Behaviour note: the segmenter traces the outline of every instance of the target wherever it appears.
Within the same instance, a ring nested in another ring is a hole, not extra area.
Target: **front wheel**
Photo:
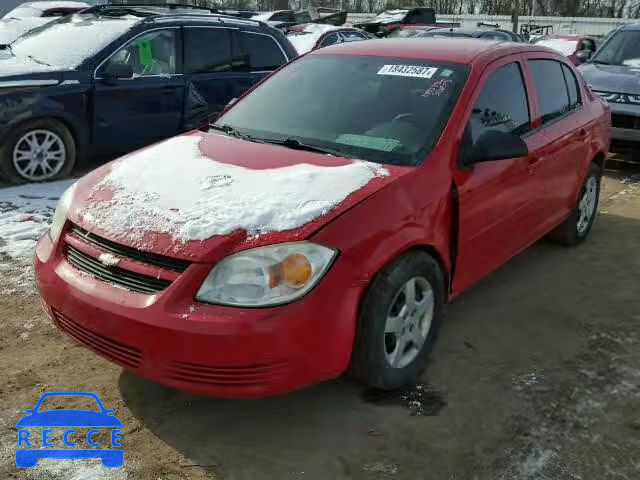
[[[33,182],[48,181],[65,177],[70,174],[74,166],[76,158],[76,146],[73,137],[67,128],[61,123],[53,119],[36,119],[24,123],[8,134],[0,151],[0,172],[5,179],[14,184]]]
[[[581,188],[577,204],[567,219],[553,231],[549,234],[549,238],[553,241],[566,246],[574,246],[582,242],[588,235],[596,217],[599,200],[601,177],[601,170],[598,165],[592,164],[588,174]]]
[[[361,306],[350,368],[351,374],[368,385],[382,389],[398,388],[416,379],[425,365],[436,338],[440,326],[444,301],[444,287],[443,276],[438,264],[433,258],[423,252],[413,251],[403,255],[377,275],[370,286]]]

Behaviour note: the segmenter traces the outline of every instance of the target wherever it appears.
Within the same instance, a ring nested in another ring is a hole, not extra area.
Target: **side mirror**
[[[582,62],[584,62],[588,61],[591,57],[593,53],[591,50],[581,50],[575,53],[576,58]]]
[[[128,64],[124,63],[114,63],[108,65],[103,71],[101,76],[106,79],[112,80],[121,79],[132,79],[134,74],[132,66]]]
[[[482,133],[471,150],[467,164],[469,165],[482,162],[510,159],[524,157],[528,155],[528,148],[525,142],[517,134],[503,132],[495,130],[489,130]]]

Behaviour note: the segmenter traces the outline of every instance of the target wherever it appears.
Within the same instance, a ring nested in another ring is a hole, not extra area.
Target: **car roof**
[[[126,4],[122,5],[114,4],[96,6],[84,11],[83,13],[93,13],[100,17],[110,17],[135,16],[139,18],[139,22],[151,23],[172,21],[183,22],[192,22],[196,21],[205,22],[212,22],[237,25],[244,25],[258,27],[267,27],[266,23],[256,20],[227,15],[216,13],[208,9],[196,7],[192,7],[188,5],[170,4],[166,6],[158,5],[132,5]]]
[[[476,61],[488,61],[511,54],[531,51],[556,53],[550,49],[533,44],[486,40],[471,38],[442,38],[413,37],[409,38],[393,38],[345,43],[329,46],[313,51],[310,55],[341,55],[393,57],[469,64]]]

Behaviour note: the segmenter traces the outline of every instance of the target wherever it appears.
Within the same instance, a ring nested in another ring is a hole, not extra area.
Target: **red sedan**
[[[566,57],[535,45],[460,39],[398,39],[348,43],[317,50],[286,65],[235,103],[207,129],[176,137],[112,162],[79,180],[61,199],[49,232],[38,242],[35,259],[37,282],[46,311],[61,331],[121,366],[175,388],[219,396],[250,397],[278,394],[348,373],[370,385],[388,390],[416,379],[436,341],[446,303],[546,234],[565,245],[576,245],[587,237],[596,215],[603,164],[610,140],[610,109],[591,93]]]

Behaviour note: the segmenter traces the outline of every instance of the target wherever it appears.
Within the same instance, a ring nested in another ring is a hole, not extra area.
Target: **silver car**
[[[602,96],[610,104],[612,111],[612,146],[616,146],[640,148],[640,24],[623,26],[612,34],[590,60],[579,67],[579,69],[592,90]]]

